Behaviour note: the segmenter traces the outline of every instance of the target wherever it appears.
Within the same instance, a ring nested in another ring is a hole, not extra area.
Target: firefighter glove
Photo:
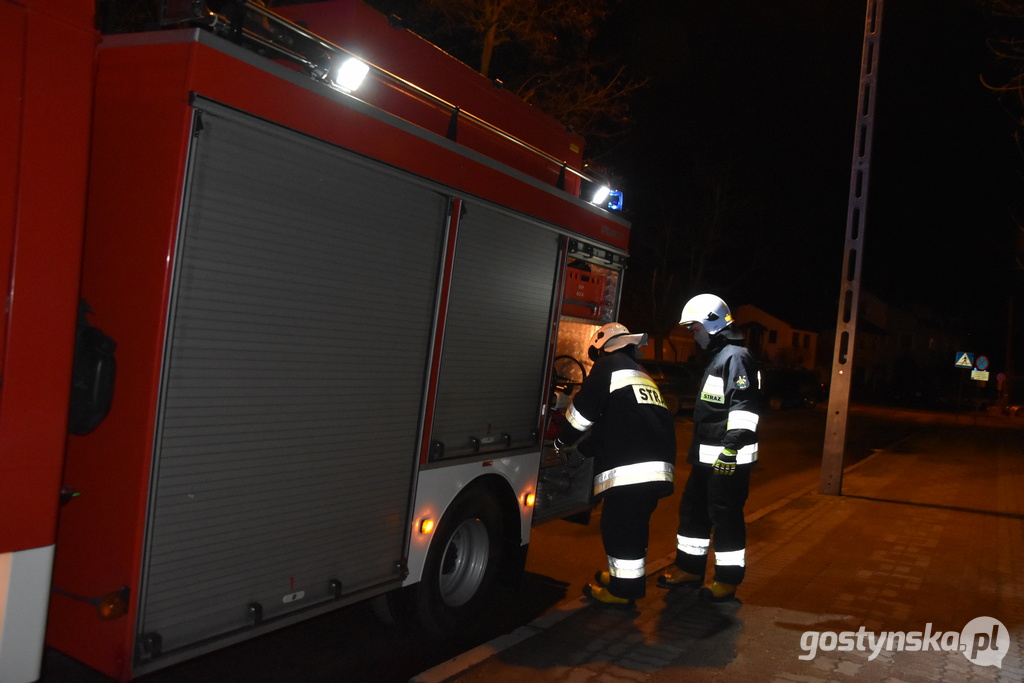
[[[713,471],[715,474],[726,475],[726,476],[734,474],[736,467],[736,460],[737,450],[725,448],[721,453],[713,466]]]

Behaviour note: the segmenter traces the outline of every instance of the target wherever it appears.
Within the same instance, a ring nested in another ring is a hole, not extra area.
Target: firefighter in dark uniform
[[[681,586],[699,587],[703,584],[710,546],[714,543],[715,570],[712,582],[702,589],[702,594],[716,601],[732,598],[744,577],[746,541],[744,507],[748,495],[751,469],[758,458],[758,425],[761,408],[759,371],[757,361],[744,345],[742,335],[733,328],[730,310],[723,300],[711,294],[701,294],[688,301],[683,308],[680,322],[691,330],[698,345],[712,355],[703,376],[693,414],[694,434],[687,458],[692,467],[681,499],[675,564],[669,566],[658,579],[659,586],[670,588]]]
[[[603,326],[592,335],[588,352],[595,364],[569,406],[555,442],[556,449],[567,448],[590,430],[588,453],[595,457],[594,500],[603,504],[600,524],[603,544],[608,560],[608,570],[597,572],[595,582],[584,587],[583,593],[598,604],[629,606],[646,593],[646,565],[650,518],[660,499],[672,493],[676,444],[673,418],[666,408],[656,385],[637,361],[638,346],[646,344],[647,334],[632,334],[622,324],[612,323]]]

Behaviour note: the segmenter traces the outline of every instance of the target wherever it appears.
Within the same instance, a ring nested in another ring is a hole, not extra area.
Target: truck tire
[[[486,604],[505,559],[506,544],[503,532],[503,517],[497,502],[482,489],[473,489],[465,492],[456,499],[439,523],[427,554],[422,577],[416,588],[416,609],[419,622],[429,636],[437,638],[449,637],[472,623],[473,619]]]

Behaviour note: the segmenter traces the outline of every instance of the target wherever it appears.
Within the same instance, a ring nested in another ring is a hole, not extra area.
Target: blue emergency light
[[[608,197],[606,204],[606,208],[613,211],[621,211],[623,206],[623,193],[620,191],[610,191]]]
[[[605,209],[616,211],[621,211],[623,204],[623,193],[620,191],[614,191],[606,186],[599,186],[595,191],[592,199],[592,203]]]

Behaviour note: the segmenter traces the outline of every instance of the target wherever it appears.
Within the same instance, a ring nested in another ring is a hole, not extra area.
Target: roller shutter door
[[[535,222],[486,205],[470,204],[460,222],[432,433],[435,456],[455,457],[481,451],[535,445],[548,340],[550,331],[559,239],[556,233]]]
[[[432,329],[447,199],[425,183],[294,132],[211,105],[203,113],[194,145],[172,297],[158,427],[139,632],[146,640],[156,633],[165,652],[252,625],[258,612],[265,620],[398,578],[416,460],[427,355]]]

